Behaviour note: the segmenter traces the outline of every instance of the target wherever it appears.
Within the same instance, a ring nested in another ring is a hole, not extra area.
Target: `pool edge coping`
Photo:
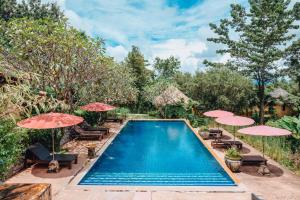
[[[183,121],[190,129],[195,135],[211,154],[217,161],[237,186],[241,185],[240,184],[240,181],[227,166],[225,163],[211,148],[196,132],[187,119],[128,119],[121,127],[119,131],[112,137],[108,140],[104,146],[97,152],[97,156],[91,161],[86,163],[84,167],[70,180],[69,185],[76,186],[89,186],[87,185],[81,185],[79,184],[84,177],[94,165],[103,153],[108,147],[118,134],[122,131],[129,121]],[[126,185],[122,187],[144,187],[142,186],[137,186]],[[121,186],[107,185],[107,187],[119,187]],[[197,187],[213,187],[211,186],[194,186]],[[219,187],[235,187],[233,186],[216,186]],[[177,186],[180,187],[190,187],[188,186]],[[89,185],[92,186],[100,186],[98,185]],[[155,186],[158,187],[166,187],[164,186]],[[102,185],[102,187],[104,186],[106,185]],[[173,186],[169,186],[167,187],[171,187]]]

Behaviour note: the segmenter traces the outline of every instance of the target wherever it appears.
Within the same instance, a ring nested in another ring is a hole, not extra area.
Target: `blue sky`
[[[182,64],[182,71],[194,72],[203,68],[202,62],[205,58],[214,61],[225,61],[230,57],[227,55],[217,56],[215,50],[219,47],[215,44],[207,42],[205,38],[213,36],[208,25],[210,22],[217,23],[221,18],[228,17],[231,3],[240,3],[247,6],[247,0],[57,0],[57,2],[62,8],[69,19],[69,23],[73,26],[84,31],[90,36],[103,38],[106,42],[107,54],[114,57],[117,61],[121,61],[126,56],[132,45],[138,46],[150,63],[157,56],[164,58],[174,55],[180,59]],[[53,0],[43,0],[46,1],[55,1]]]

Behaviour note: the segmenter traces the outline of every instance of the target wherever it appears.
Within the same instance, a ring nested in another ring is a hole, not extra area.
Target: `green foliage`
[[[241,160],[241,155],[239,151],[235,148],[229,148],[225,153],[225,157],[231,160]]]
[[[23,0],[23,1],[19,3],[15,0],[0,0],[0,18],[1,18],[7,21],[8,20],[12,18],[24,18],[24,17],[36,19],[47,18],[49,18],[56,21],[62,19],[64,15],[63,14],[60,10],[56,3],[42,3],[41,0]]]
[[[295,12],[296,8],[292,9],[289,8],[290,0],[284,0],[274,1],[272,0],[249,0],[250,9],[245,9],[241,4],[235,4],[231,5],[231,19],[221,19],[219,25],[214,24],[210,24],[211,29],[219,36],[212,38],[208,38],[208,41],[222,44],[226,47],[216,52],[222,54],[229,53],[236,69],[256,80],[257,86],[257,93],[259,101],[260,121],[262,124],[264,120],[265,88],[267,83],[275,79],[279,68],[277,61],[284,57],[286,49],[286,43],[294,38],[296,34],[290,34],[289,31],[294,29],[298,29],[298,26],[293,23],[296,21]]]
[[[154,66],[155,71],[157,71],[159,77],[166,79],[171,79],[177,74],[179,69],[180,69],[181,65],[179,59],[175,58],[174,56],[170,56],[170,57],[166,59],[162,59],[158,57],[156,57],[154,63],[153,68]]]
[[[205,130],[202,131],[207,131],[208,129],[209,120],[207,118],[201,117],[197,115],[193,114],[189,114],[187,117],[187,118],[190,122],[192,127],[197,128],[195,127],[199,127],[203,128],[206,127]]]
[[[12,166],[18,161],[23,151],[26,144],[27,132],[26,130],[22,129],[16,127],[14,122],[11,120],[0,120],[0,180],[4,179],[7,174],[7,173]]]
[[[300,116],[296,117],[288,116],[284,116],[284,117],[278,120],[274,121],[269,121],[268,124],[269,125],[281,128],[286,129],[292,132],[293,133],[292,135],[295,139],[299,139],[300,141]]]
[[[239,113],[248,108],[252,105],[255,98],[253,91],[253,85],[249,80],[238,73],[223,67],[224,68],[214,68],[210,69],[206,72],[198,72],[195,76],[194,82],[194,86],[192,94],[193,99],[199,101],[207,110],[214,109],[221,109],[230,110]]]
[[[92,125],[92,126],[97,124],[98,123],[101,116],[102,115],[98,112],[90,112],[78,109],[74,111],[74,114],[83,118],[84,118],[85,121],[91,125]]]
[[[169,104],[161,108],[164,112],[164,117],[168,119],[185,118],[187,115],[188,114],[185,108],[184,104],[180,103],[173,105],[169,105]]]

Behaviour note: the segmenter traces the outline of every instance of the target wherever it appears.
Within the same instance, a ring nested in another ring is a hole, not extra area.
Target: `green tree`
[[[131,71],[132,75],[135,79],[134,84],[138,91],[137,98],[137,102],[133,105],[134,107],[133,109],[138,113],[142,111],[143,105],[145,101],[143,97],[144,89],[144,88],[150,80],[152,73],[151,71],[146,68],[147,64],[147,62],[138,47],[134,46],[132,46],[132,50],[130,51],[125,59],[125,67],[126,67]]]
[[[53,97],[66,102],[72,110],[79,101],[83,90],[89,91],[97,77],[100,67],[103,63],[104,51],[102,47],[103,45],[102,40],[95,40],[82,35],[82,33],[71,27],[69,27],[63,22],[54,22],[51,20],[40,19],[40,20],[14,19],[4,24],[5,28],[5,34],[11,42],[11,46],[5,48],[0,52],[6,59],[9,64],[5,67],[10,67],[14,70],[18,70],[38,75],[40,82],[31,81],[31,86],[37,90],[47,91],[49,93],[53,93]]]
[[[170,79],[174,77],[177,72],[178,74],[179,68],[180,70],[181,65],[179,60],[173,56],[170,56],[170,57],[166,59],[162,59],[158,57],[155,58],[154,64],[153,66],[155,70],[158,74],[158,76],[166,79]]]
[[[174,78],[175,83],[176,82],[178,89],[184,93],[184,94],[188,96],[192,96],[192,88],[194,87],[195,83],[193,80],[194,80],[194,76],[190,73],[186,72],[185,73],[181,72],[177,72]]]
[[[253,86],[250,80],[241,75],[237,72],[231,70],[225,67],[221,68],[212,68],[205,72],[197,72],[195,76],[194,81],[193,93],[192,98],[197,101],[204,106],[207,110],[212,109],[223,109],[233,111],[236,113],[240,113],[244,111],[253,103],[254,95]]]
[[[208,38],[208,41],[225,45],[226,48],[216,51],[221,54],[229,53],[233,60],[235,61],[237,69],[241,71],[256,80],[259,103],[259,109],[260,123],[264,122],[265,88],[267,83],[274,79],[278,68],[277,61],[283,58],[286,48],[285,43],[292,40],[295,36],[294,34],[288,34],[290,30],[299,28],[294,23],[296,19],[295,13],[296,5],[293,9],[289,9],[290,1],[288,0],[249,0],[250,8],[248,12],[242,5],[236,4],[231,5],[231,19],[222,19],[219,25],[214,24],[210,24],[211,29],[219,36],[212,38]],[[231,33],[235,31],[235,35]]]
[[[8,20],[12,18],[22,18],[24,17],[36,19],[47,18],[53,19],[53,20],[57,21],[63,18],[64,16],[60,9],[57,5],[56,3],[42,3],[41,0],[26,0],[28,1],[23,0],[21,3],[17,3],[17,1],[15,0],[0,0],[0,17],[4,20]]]

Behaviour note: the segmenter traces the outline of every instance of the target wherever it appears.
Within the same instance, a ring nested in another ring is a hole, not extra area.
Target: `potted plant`
[[[235,148],[231,148],[227,150],[225,154],[225,162],[226,164],[232,172],[238,172],[241,165],[241,157],[242,159],[240,152]]]
[[[209,128],[206,126],[201,126],[199,130],[199,132],[200,136],[204,139],[209,139]]]

